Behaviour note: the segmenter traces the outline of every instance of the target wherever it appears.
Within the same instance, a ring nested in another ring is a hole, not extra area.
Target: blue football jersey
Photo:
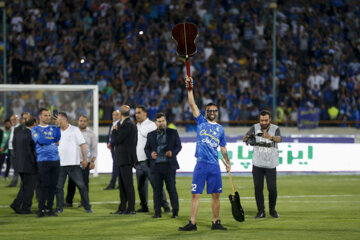
[[[43,127],[38,125],[38,126],[33,127],[31,131],[32,133],[32,137],[36,145],[37,160],[38,162],[45,161],[56,161],[60,160],[58,151],[58,147],[57,142],[60,140],[61,136],[61,132],[59,127],[48,125],[47,127]]]
[[[224,128],[220,124],[216,123],[212,123],[207,120],[204,116],[200,114],[196,119],[197,127],[197,138],[196,151],[195,156],[199,162],[205,162],[211,164],[219,164],[218,159],[218,146],[226,146],[226,142]]]

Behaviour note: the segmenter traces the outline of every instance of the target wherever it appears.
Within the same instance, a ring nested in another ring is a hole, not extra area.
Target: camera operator
[[[253,153],[253,161],[252,159],[253,167],[252,171],[255,190],[255,195],[258,211],[258,212],[255,218],[265,218],[265,211],[263,190],[264,184],[264,176],[266,176],[266,181],[269,194],[269,210],[271,216],[275,218],[279,218],[279,216],[275,209],[277,196],[276,175],[276,168],[279,164],[279,155],[277,143],[281,142],[282,139],[278,125],[271,124],[271,113],[266,110],[261,110],[259,118],[259,123],[253,125],[243,138],[243,141],[250,145],[254,146]]]

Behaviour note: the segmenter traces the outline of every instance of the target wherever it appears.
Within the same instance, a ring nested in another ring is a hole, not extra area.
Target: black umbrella
[[[237,191],[235,191],[230,171],[228,173],[232,188],[233,194],[232,196],[230,193],[229,198],[232,208],[232,212],[233,216],[236,221],[242,222],[245,220],[244,211],[241,205],[240,201],[240,197]],[[224,159],[222,158],[220,158],[224,164],[226,167],[227,165]]]

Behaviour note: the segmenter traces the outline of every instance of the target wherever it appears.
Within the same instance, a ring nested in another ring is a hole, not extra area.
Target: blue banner
[[[300,107],[298,110],[298,129],[313,129],[318,127],[318,125],[320,118],[320,109],[318,108],[308,108]]]

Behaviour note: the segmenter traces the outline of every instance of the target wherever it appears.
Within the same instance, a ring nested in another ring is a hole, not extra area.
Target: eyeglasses
[[[208,114],[213,113],[217,113],[219,111],[217,110],[207,110],[207,113],[210,113]]]

